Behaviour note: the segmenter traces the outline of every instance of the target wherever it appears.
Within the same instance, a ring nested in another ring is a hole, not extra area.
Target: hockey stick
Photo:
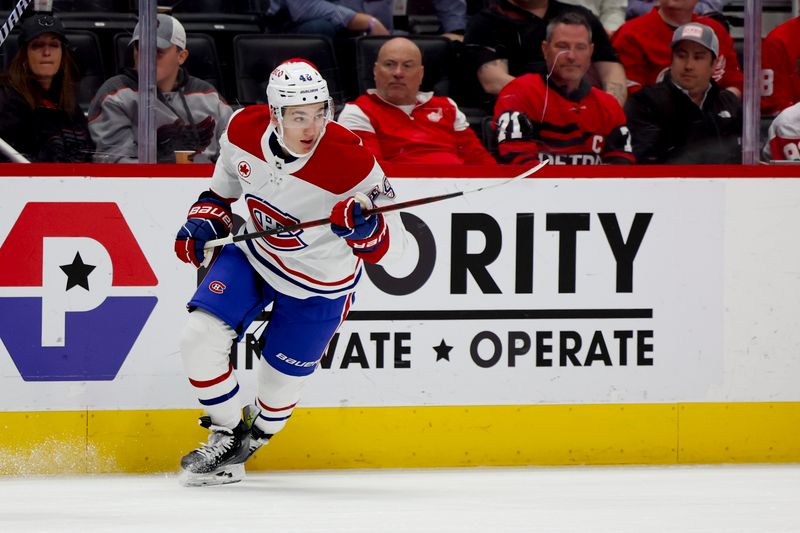
[[[7,143],[4,139],[0,137],[0,152],[8,158],[11,162],[20,163],[32,163],[17,151],[14,147]]]
[[[17,23],[21,20],[22,14],[33,0],[19,0],[19,1],[9,14],[5,22],[0,29],[0,47],[2,45]]]
[[[441,201],[506,185],[519,181],[535,173],[547,164],[547,159],[517,176],[502,182],[474,189],[406,201],[366,210],[363,212],[367,216],[372,214],[393,211]],[[286,226],[280,226],[262,231],[234,236],[230,235],[226,237],[207,241],[204,246],[205,250],[232,243],[261,238],[272,235],[325,225],[331,223],[330,218],[323,218]]]

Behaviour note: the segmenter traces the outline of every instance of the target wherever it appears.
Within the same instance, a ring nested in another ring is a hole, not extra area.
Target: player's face
[[[690,93],[694,93],[706,90],[712,77],[714,61],[713,55],[706,47],[691,41],[681,41],[673,49],[670,73],[673,81]]]
[[[571,90],[577,88],[591,64],[591,59],[593,51],[593,45],[590,39],[588,30],[585,26],[577,24],[558,24],[553,31],[550,41],[543,41],[542,48],[548,71],[552,72],[551,79],[558,85],[565,85]]]
[[[326,104],[319,103],[296,106],[285,107],[282,122],[282,134],[284,145],[296,154],[305,154],[311,151],[320,135],[329,117],[326,111]]]
[[[52,33],[45,33],[30,41],[27,48],[27,62],[28,68],[33,76],[40,82],[48,87],[54,77],[58,72],[61,66],[62,54],[62,43],[58,37]]]
[[[396,105],[407,105],[416,103],[416,97],[423,78],[424,70],[422,63],[420,50],[411,41],[401,38],[396,38],[388,41],[383,45],[376,60],[373,71],[377,93],[385,100]]]

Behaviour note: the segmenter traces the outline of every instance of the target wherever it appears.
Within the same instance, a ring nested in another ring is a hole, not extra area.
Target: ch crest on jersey
[[[282,226],[290,226],[298,223],[299,219],[279,210],[264,200],[249,194],[245,195],[247,207],[257,231],[262,231]],[[265,237],[261,239],[271,248],[278,251],[292,251],[305,248],[307,244],[300,238],[304,230],[297,230],[293,232],[283,232]]]

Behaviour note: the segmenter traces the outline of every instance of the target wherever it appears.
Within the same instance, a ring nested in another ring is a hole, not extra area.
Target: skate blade
[[[194,473],[184,470],[179,473],[178,479],[180,484],[186,487],[212,486],[236,483],[242,481],[245,476],[244,464],[232,464],[220,468],[214,471],[206,473]]]

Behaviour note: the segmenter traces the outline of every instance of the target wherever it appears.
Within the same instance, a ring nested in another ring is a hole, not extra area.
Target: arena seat
[[[301,57],[313,62],[328,83],[329,90],[335,103],[340,104],[342,100],[342,85],[332,42],[324,36],[284,34],[262,34],[258,35],[240,35],[235,37],[233,43],[238,102],[242,105],[266,102],[266,88],[269,75],[276,66],[287,59]]]
[[[248,33],[260,32],[259,17],[251,8],[249,0],[185,0],[174,3],[171,14],[182,23],[187,32],[201,32],[210,33],[217,32]]]
[[[129,0],[53,0],[53,12],[62,22],[66,29],[85,29],[105,31],[118,31],[127,29],[131,30],[136,23],[136,15],[131,11]]]
[[[481,118],[480,127],[480,131],[479,136],[485,148],[497,159],[498,154],[496,137],[496,133],[493,127],[493,116],[485,116]]]
[[[208,34],[192,33],[187,33],[187,47],[189,54],[184,66],[192,76],[202,79],[210,83],[224,96],[226,92],[221,68],[214,40]],[[118,72],[124,67],[133,67],[132,49],[128,44],[132,34],[121,33],[114,36],[115,64]]]

